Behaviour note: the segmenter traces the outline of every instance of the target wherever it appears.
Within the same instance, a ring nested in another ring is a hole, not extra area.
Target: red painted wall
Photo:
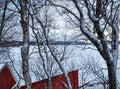
[[[11,89],[15,84],[16,83],[12,75],[11,74],[11,73],[8,67],[6,65],[4,68],[0,73],[0,89]]]
[[[66,80],[63,74],[61,75],[57,75],[59,76],[52,77],[52,89],[68,89],[64,86],[63,82],[66,82]],[[69,77],[72,85],[72,89],[78,89],[78,70],[70,72],[69,73]],[[32,84],[32,89],[49,89],[44,87],[46,86],[43,85],[48,85],[48,80],[47,79],[45,80],[39,81]],[[25,86],[24,86],[22,87],[21,88],[21,89],[25,89]]]

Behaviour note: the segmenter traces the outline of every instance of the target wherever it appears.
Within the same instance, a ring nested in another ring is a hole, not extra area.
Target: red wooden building
[[[5,65],[1,68],[0,73],[0,89],[12,89],[12,88],[16,83],[16,82],[13,76],[12,75],[11,71],[9,69],[8,65]]]
[[[52,89],[67,89],[65,86],[66,80],[63,74],[53,77],[52,78]],[[72,85],[72,89],[78,89],[78,70],[74,71],[68,73],[70,74],[68,74]],[[49,89],[47,88],[48,84],[48,80],[47,79],[33,83],[32,84],[32,89]],[[24,86],[22,87],[21,88],[21,89],[25,89],[25,86]]]
[[[0,70],[0,89],[12,89],[13,86],[15,86],[16,82],[8,65],[4,65]],[[65,86],[66,80],[63,74],[53,77],[52,78],[52,89],[67,89]],[[68,73],[70,80],[70,81],[72,85],[72,89],[78,89],[78,70],[74,71]],[[48,79],[46,79],[44,80],[32,83],[32,89],[49,89],[47,88],[48,84]],[[19,89],[25,89],[25,86],[23,86]]]

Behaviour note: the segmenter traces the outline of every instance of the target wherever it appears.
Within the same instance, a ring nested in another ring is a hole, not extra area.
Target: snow
[[[94,21],[98,21],[100,19],[94,15],[92,16],[94,17],[92,17]]]
[[[28,43],[27,41],[24,45],[23,43],[23,48],[27,48],[28,47]]]
[[[96,36],[91,32],[89,31],[85,25],[84,18],[81,19],[81,24],[80,24],[82,32],[86,35],[84,36],[88,36],[86,37],[90,38],[90,41],[92,38],[92,42],[93,40],[95,44],[96,43],[101,51],[103,50],[103,48],[97,37],[98,36]]]
[[[70,64],[69,63],[73,62],[74,64],[79,65],[80,65],[80,60],[83,60],[82,56],[88,55],[87,56],[89,55],[90,56],[97,56],[94,58],[100,58],[99,62],[100,61],[104,64],[104,61],[102,62],[102,59],[99,54],[96,50],[94,52],[92,49],[88,49],[82,50],[77,47],[73,46],[69,46],[68,49],[68,51],[70,55],[71,56],[67,58],[69,59],[64,62],[66,62],[66,66]],[[22,76],[21,60],[20,55],[20,48],[15,48],[11,49],[13,55],[11,56],[14,56],[14,61],[15,65],[14,63],[16,69],[18,73]],[[29,62],[30,62],[30,66],[31,68],[36,65],[37,59],[33,57],[37,57],[37,55],[33,55],[32,57],[31,55],[31,58]],[[38,81],[35,76],[34,73],[31,72],[32,78],[32,82]],[[24,85],[24,83],[21,79],[21,85]],[[104,66],[106,65],[102,65]],[[17,80],[19,80],[18,78]]]
[[[4,66],[6,64],[0,64],[0,71]]]
[[[91,45],[87,46],[89,45],[85,46],[77,46],[71,45],[67,47],[67,52],[68,52],[67,56],[69,56],[66,58],[68,59],[63,62],[63,66],[65,69],[65,67],[67,68],[63,71],[69,71],[79,69],[79,81],[81,80],[81,76],[80,76],[82,71],[81,69],[80,71],[82,62],[84,62],[88,60],[93,60],[93,59],[97,61],[100,65],[103,68],[107,68],[105,62],[102,57],[101,57],[99,53],[95,47]],[[22,77],[22,73],[21,60],[21,56],[20,56],[21,54],[20,49],[21,51],[20,47],[15,47],[17,48],[12,48],[11,50],[11,54],[10,54],[13,61],[14,59],[14,65],[16,70],[21,77]],[[38,78],[36,78],[35,74],[31,70],[33,67],[39,70],[39,69],[36,64],[37,63],[41,63],[37,61],[40,59],[38,59],[38,55],[36,54],[32,54],[31,56],[30,54],[30,58],[29,62],[30,66],[30,71],[31,71],[30,73],[32,81],[33,82],[39,81]],[[12,70],[17,81],[19,81],[20,77],[18,76],[14,70]],[[21,78],[20,82],[20,86],[26,85],[25,84],[24,82]],[[36,49],[33,48],[35,47],[31,47],[30,50],[31,52],[29,53],[34,52],[36,51]],[[91,76],[93,75],[89,75],[92,77],[89,77],[88,81],[91,80],[92,80],[95,78]],[[4,65],[5,64],[0,64],[0,68],[2,68]],[[69,66],[72,66],[73,63],[74,69],[73,66],[70,70]],[[55,70],[57,66],[55,66],[54,68]],[[120,66],[118,62],[118,67]],[[42,73],[43,73],[43,71],[39,72]],[[107,70],[106,73],[104,74],[107,74]],[[14,67],[10,68],[13,69],[13,68]],[[32,50],[34,49],[34,51]],[[61,73],[60,71],[59,73]]]

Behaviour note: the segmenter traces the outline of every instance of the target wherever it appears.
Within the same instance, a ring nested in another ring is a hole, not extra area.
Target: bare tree
[[[1,40],[4,41],[14,40],[17,38],[13,38],[16,33],[15,30],[16,28],[13,27],[17,26],[18,29],[20,27],[19,23],[20,24],[18,21],[20,20],[16,20],[16,16],[18,19],[21,18],[21,26],[23,34],[23,45],[21,49],[21,55],[23,60],[22,65],[23,63],[23,74],[27,88],[28,89],[32,89],[30,88],[31,86],[31,82],[29,72],[29,67],[28,63],[29,55],[28,57],[29,53],[29,29],[28,24],[29,26],[28,6],[28,0],[22,0],[18,1],[12,0],[1,0],[0,3],[0,8],[3,8],[1,9],[0,10],[1,13],[0,14],[1,18],[0,16],[0,42]],[[20,14],[20,18],[19,16],[18,14]]]
[[[20,12],[21,20],[21,24],[23,35],[23,45],[21,49],[22,64],[23,73],[24,81],[25,79],[26,89],[31,89],[31,80],[29,70],[29,13],[28,8],[29,10],[28,1],[29,0],[20,0],[19,4],[20,2]]]
[[[101,62],[98,63],[96,59],[95,61],[95,58],[88,56],[87,59],[85,58],[82,59],[86,59],[86,61],[82,61],[81,64],[81,68],[86,69],[82,71],[87,71],[88,75],[89,73],[88,77],[89,75],[94,76],[93,79],[94,80],[89,81],[89,82],[86,86],[86,87],[90,87],[88,86],[95,88],[95,87],[98,88],[101,86],[103,89],[108,89],[108,79],[106,71],[107,71],[105,67],[104,69],[101,65]]]
[[[109,80],[109,88],[112,89],[116,89],[116,72],[118,56],[118,46],[119,26],[119,5],[120,1],[114,0],[92,0],[94,1],[88,0],[70,0],[66,0],[66,2],[72,3],[71,4],[76,12],[75,12],[71,9],[70,9],[69,5],[66,5],[62,4],[62,5],[54,3],[50,1],[51,3],[51,5],[63,8],[66,13],[69,14],[75,18],[79,25],[80,30],[95,46],[100,54],[106,62],[108,70]],[[106,31],[109,27],[111,31],[111,39],[109,40],[106,37]],[[92,27],[90,28],[88,28],[88,24],[92,25]],[[109,41],[111,42],[109,44],[108,40]]]
[[[48,80],[48,86],[46,85],[44,86],[48,89],[52,89],[52,84],[53,80],[52,82],[51,77],[52,77],[60,73],[61,73],[61,72],[56,62],[55,63],[55,59],[54,61],[53,58],[51,56],[49,51],[47,50],[46,52],[46,48],[45,50],[43,46],[42,48],[38,48],[39,51],[38,54],[40,57],[37,58],[38,61],[37,61],[32,70],[35,75],[37,79],[38,81],[39,79],[39,81],[47,78]],[[39,53],[40,52],[42,53]]]
[[[56,61],[56,62],[64,74],[66,78],[67,82],[67,88],[70,89],[72,88],[71,85],[68,75],[67,71],[65,69],[62,65],[62,60],[64,60],[64,54],[65,56],[64,50],[61,56],[56,55],[57,51],[55,51],[56,47],[54,45],[54,47],[49,44],[50,41],[51,43],[52,39],[50,37],[51,33],[50,32],[51,27],[52,29],[52,24],[51,24],[53,20],[53,17],[52,20],[50,15],[49,17],[48,10],[49,6],[47,6],[47,3],[49,2],[45,1],[46,2],[42,5],[46,5],[41,8],[43,8],[40,14],[37,10],[37,14],[36,11],[37,9],[38,11],[37,6],[35,7],[34,5],[32,8],[34,12],[32,13],[34,14],[31,14],[33,21],[32,19],[33,25],[32,23],[33,32],[35,36],[37,43],[40,56],[41,60],[42,58],[44,68],[45,70],[44,70],[48,77],[49,83],[50,84],[49,88],[50,89],[51,89],[51,83],[50,83],[51,81],[51,75],[49,73],[51,72],[48,72],[52,70],[51,69],[47,71],[46,71],[45,66],[46,64],[44,63],[45,59],[50,62],[51,60],[51,59]],[[44,50],[44,51],[46,58],[43,57],[41,50],[41,46],[39,45],[40,41],[42,43],[42,47]],[[39,29],[35,29],[36,25],[35,27],[34,21],[36,20],[37,21],[37,25],[39,25]],[[50,68],[50,65],[46,65],[49,66],[46,68]],[[39,17],[39,13],[41,16],[43,17]]]

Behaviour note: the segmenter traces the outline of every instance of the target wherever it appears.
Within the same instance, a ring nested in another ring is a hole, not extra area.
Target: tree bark
[[[20,0],[20,5],[21,9],[20,13],[21,17],[21,23],[23,35],[23,45],[21,49],[22,64],[23,73],[24,81],[25,79],[26,89],[31,89],[31,80],[29,70],[29,25],[28,27],[29,23],[28,6],[28,0]]]
[[[111,61],[110,63],[107,63],[108,71],[109,84],[109,89],[117,89],[116,78],[116,71],[114,67],[115,67],[114,64],[115,63]]]

